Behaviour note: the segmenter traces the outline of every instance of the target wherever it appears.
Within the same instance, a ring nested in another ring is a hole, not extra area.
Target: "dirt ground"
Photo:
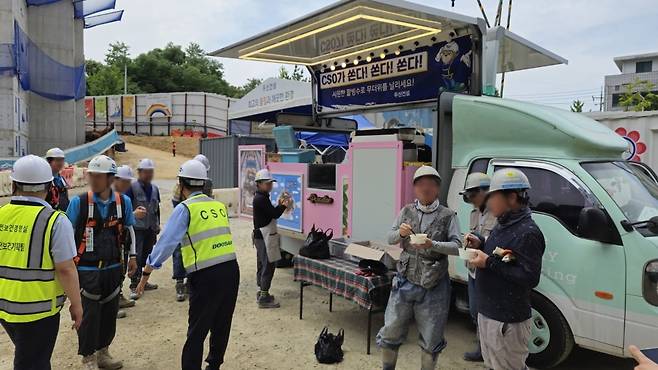
[[[166,136],[147,136],[121,135],[122,139],[127,143],[134,144],[165,152],[171,154],[172,137]],[[177,156],[183,156],[192,157],[199,152],[199,138],[181,137],[175,137]]]
[[[280,370],[337,369],[380,369],[380,352],[374,344],[374,335],[383,322],[383,314],[375,314],[373,321],[373,334],[372,355],[366,355],[367,312],[361,310],[354,304],[339,298],[334,299],[334,312],[328,312],[328,292],[318,287],[306,287],[304,297],[304,319],[299,321],[299,284],[292,281],[292,269],[277,269],[271,292],[280,300],[282,308],[272,310],[258,310],[255,300],[256,288],[255,280],[256,258],[250,240],[251,225],[249,221],[232,219],[231,223],[241,270],[241,285],[231,333],[231,337],[223,369],[261,369]],[[172,266],[169,260],[162,270],[154,272],[149,281],[159,284],[159,289],[149,292],[137,302],[136,306],[127,310],[128,317],[118,321],[117,335],[110,349],[114,356],[123,360],[125,370],[180,369],[180,355],[187,327],[187,302],[179,303],[175,301],[174,283],[171,278]],[[472,347],[474,333],[466,315],[452,312],[445,333],[449,345],[440,357],[438,368],[455,370],[480,369],[484,367],[462,361],[462,353]],[[156,160],[156,174],[161,189],[163,204],[163,223],[171,213],[170,198],[176,170],[184,158],[178,157],[174,160],[168,155],[153,149],[128,144],[128,152],[119,154],[118,163],[127,162],[134,165],[139,158],[147,156]],[[71,328],[67,308],[62,311],[60,330],[52,361],[53,369],[80,369],[80,358],[76,354],[78,340]],[[325,325],[333,332],[345,328],[344,361],[337,365],[319,365],[314,358],[313,347],[318,334]],[[602,369],[617,370],[632,369],[632,362],[576,348],[574,354],[558,369]],[[412,327],[407,343],[400,348],[399,370],[420,368],[419,349],[416,344],[417,332]],[[0,328],[0,370],[10,369],[13,347],[7,336]]]

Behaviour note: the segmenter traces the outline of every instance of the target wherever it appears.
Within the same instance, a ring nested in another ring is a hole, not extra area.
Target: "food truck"
[[[644,164],[622,159],[628,143],[608,128],[584,116],[545,106],[494,97],[496,73],[567,63],[562,58],[503,28],[487,29],[483,20],[402,1],[376,0],[348,0],[337,3],[263,33],[211,53],[215,56],[303,65],[311,72],[313,88],[312,116],[284,115],[278,118],[278,125],[306,131],[343,132],[357,129],[345,116],[380,111],[391,121],[378,131],[355,131],[342,163],[327,163],[297,147],[293,137],[281,155],[266,164],[280,183],[276,195],[292,196],[296,204],[278,225],[284,230],[283,246],[294,252],[313,225],[356,240],[382,240],[401,206],[412,199],[411,176],[421,162],[432,162],[443,178],[441,201],[456,211],[465,232],[471,207],[458,195],[469,172],[492,172],[506,166],[523,170],[531,181],[530,199],[533,217],[545,235],[547,244],[540,283],[533,293],[533,328],[528,365],[541,368],[554,367],[567,357],[575,345],[618,356],[628,356],[627,346],[652,347],[658,335],[658,187],[655,173]],[[467,277],[463,261],[452,259],[450,273],[457,292]],[[421,122],[408,129],[411,119]]]

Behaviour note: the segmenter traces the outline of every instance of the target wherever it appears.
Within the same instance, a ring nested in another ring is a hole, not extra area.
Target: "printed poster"
[[[256,189],[255,177],[257,172],[265,167],[265,161],[266,149],[264,145],[247,145],[245,146],[239,146],[238,153],[239,167],[238,172],[238,176],[240,192],[240,215],[244,217],[253,217],[253,199]]]
[[[303,176],[300,174],[293,175],[285,174],[272,174],[273,178],[278,181],[273,184],[273,189],[271,193],[271,198],[272,204],[276,206],[280,199],[287,197],[292,198],[292,205],[283,214],[278,220],[278,228],[299,232],[303,232],[303,201],[302,197],[303,185]]]
[[[122,119],[121,96],[108,96],[107,99],[109,117],[108,121],[113,122],[120,122]]]
[[[122,97],[123,101],[123,116],[124,120],[134,120],[136,111],[135,106],[135,96],[124,96]]]
[[[106,117],[107,111],[107,105],[106,97],[96,97],[94,102],[95,116],[97,121],[106,121],[107,119],[107,115]]]
[[[92,97],[89,97],[85,98],[85,107],[86,119],[90,121],[93,121],[95,116],[94,102],[94,98]]]

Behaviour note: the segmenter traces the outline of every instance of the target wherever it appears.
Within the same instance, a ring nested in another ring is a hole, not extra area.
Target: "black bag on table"
[[[333,237],[333,229],[328,229],[326,232],[321,229],[316,229],[314,224],[299,252],[300,255],[306,257],[314,259],[330,259],[329,242]]]
[[[315,346],[315,355],[318,362],[325,364],[332,364],[342,362],[344,354],[342,348],[341,348],[344,341],[344,333],[343,329],[340,329],[337,335],[328,332],[328,328],[324,327],[319,336]]]

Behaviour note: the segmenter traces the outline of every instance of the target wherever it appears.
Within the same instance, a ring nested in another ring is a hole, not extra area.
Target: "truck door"
[[[587,207],[602,208],[595,197],[583,183],[567,169],[557,164],[531,161],[493,161],[494,168],[515,167],[527,174],[532,187],[529,191],[530,201],[533,217],[545,236],[546,246],[542,266],[542,277],[537,291],[558,308],[569,324],[575,342],[582,346],[617,354],[623,346],[625,297],[625,254],[620,238],[613,243],[604,243],[579,236],[579,220],[582,210]],[[542,319],[535,321],[536,331],[540,337],[535,337],[535,353],[548,345],[544,339],[566,334],[552,332],[548,335],[540,330]],[[558,327],[547,322],[549,330]]]

